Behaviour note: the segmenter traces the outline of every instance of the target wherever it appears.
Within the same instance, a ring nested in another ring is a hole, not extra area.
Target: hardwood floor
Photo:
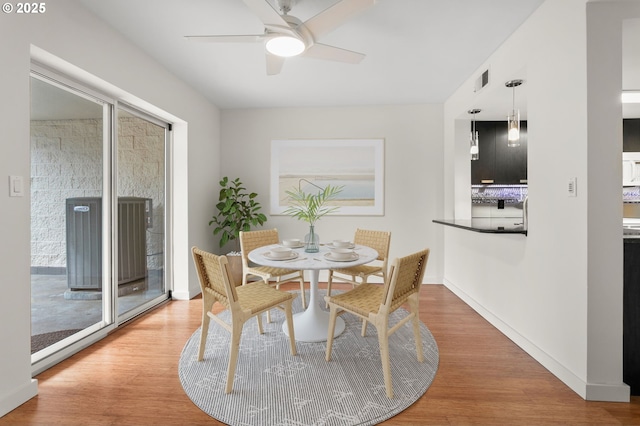
[[[633,397],[631,403],[612,403],[586,402],[488,323],[442,285],[427,285],[421,291],[421,319],[429,328],[437,341],[440,353],[440,365],[433,384],[424,396],[402,413],[383,423],[387,425],[510,424],[538,425],[543,424],[640,424],[640,397]],[[198,409],[183,392],[177,374],[179,356],[186,341],[199,326],[201,317],[201,303],[199,299],[169,302],[118,330],[99,342],[37,376],[39,383],[39,395],[1,418],[0,425],[216,425],[221,424]]]

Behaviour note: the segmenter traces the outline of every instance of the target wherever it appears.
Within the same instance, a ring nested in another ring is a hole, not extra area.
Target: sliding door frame
[[[146,112],[142,108],[130,105],[101,91],[68,77],[62,72],[32,61],[30,76],[87,99],[107,106],[103,108],[103,174],[102,185],[103,191],[102,234],[111,238],[102,238],[102,259],[104,267],[102,269],[102,321],[92,325],[77,333],[75,341],[62,346],[57,344],[31,355],[32,375],[36,375],[105,337],[113,330],[127,321],[141,314],[166,300],[170,299],[173,286],[172,257],[171,243],[172,239],[172,165],[172,123]],[[118,107],[165,128],[164,156],[165,154],[164,177],[165,214],[164,219],[164,253],[163,294],[142,304],[121,316],[118,315],[118,282],[114,277],[118,277],[117,235],[114,231],[118,213],[117,192],[117,113]]]

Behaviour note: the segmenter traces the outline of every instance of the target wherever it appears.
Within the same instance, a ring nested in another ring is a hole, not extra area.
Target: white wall
[[[442,105],[412,105],[407,106],[226,110],[222,112],[222,158],[221,173],[231,178],[240,177],[250,191],[257,192],[264,211],[268,218],[265,228],[277,227],[282,236],[303,237],[308,229],[307,224],[290,217],[269,215],[270,140],[281,139],[352,139],[385,138],[385,214],[381,216],[325,216],[315,226],[323,241],[339,238],[352,238],[356,227],[391,231],[390,259],[427,247],[432,249],[425,277],[425,283],[440,283],[442,274],[442,244],[438,226],[430,221],[441,217],[442,195]]]
[[[597,34],[587,39],[586,0],[547,0],[477,71],[490,68],[492,81],[499,86],[514,78],[524,78],[527,86],[529,214],[529,233],[527,237],[478,234],[455,229],[444,229],[445,258],[444,283],[581,396],[587,399],[628,401],[630,389],[622,383],[622,251],[620,187],[621,164],[620,55],[611,54],[611,42],[603,48],[600,39],[604,33],[611,33],[606,41],[621,40],[621,32],[603,19],[593,19],[590,26],[599,28]],[[462,138],[455,124],[469,107],[482,108],[484,93],[473,93],[473,76],[445,103],[445,141],[446,175],[457,180],[447,187],[445,211],[459,218],[458,211],[468,212],[468,201],[454,192],[468,179],[467,162],[461,162],[460,157],[468,154],[459,148]],[[577,176],[578,197],[567,196],[567,181]],[[622,7],[623,2],[607,2],[598,18],[606,16],[608,9]],[[598,64],[587,69],[588,56],[591,62],[596,51]]]
[[[0,67],[2,74],[0,81],[0,116],[2,120],[2,155],[0,159],[0,177],[7,182],[9,175],[20,175],[27,179],[30,175],[29,134],[30,109],[29,90],[30,51],[41,61],[61,67],[86,84],[99,86],[114,96],[147,109],[159,116],[175,123],[173,138],[175,210],[171,212],[177,224],[174,237],[174,295],[184,298],[197,294],[199,289],[189,252],[191,244],[213,250],[215,242],[209,237],[208,218],[215,202],[210,196],[219,175],[219,110],[97,19],[76,2],[65,0],[47,3],[47,12],[41,15],[0,14]],[[0,204],[0,293],[0,340],[2,344],[0,352],[0,415],[5,414],[38,392],[36,382],[31,380],[30,341],[30,197],[9,198],[6,185]]]

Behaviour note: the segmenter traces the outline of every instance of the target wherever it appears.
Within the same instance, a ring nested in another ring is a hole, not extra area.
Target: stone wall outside
[[[65,199],[75,197],[98,197],[102,196],[103,148],[102,119],[74,119],[70,120],[31,121],[31,226],[32,234],[31,267],[58,269],[66,268],[66,238]],[[119,117],[118,136],[118,196],[151,198],[153,206],[152,227],[147,230],[147,264],[149,269],[161,269],[163,261],[164,222],[164,157],[165,129],[138,117]]]

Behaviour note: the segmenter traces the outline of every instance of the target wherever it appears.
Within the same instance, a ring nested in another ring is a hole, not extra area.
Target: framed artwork
[[[342,191],[328,205],[340,207],[332,215],[384,215],[384,139],[332,139],[330,140],[272,140],[271,148],[270,214],[275,215],[282,214],[288,205],[288,196],[285,191],[299,188],[308,193],[314,193],[323,189],[328,185],[343,187]]]

